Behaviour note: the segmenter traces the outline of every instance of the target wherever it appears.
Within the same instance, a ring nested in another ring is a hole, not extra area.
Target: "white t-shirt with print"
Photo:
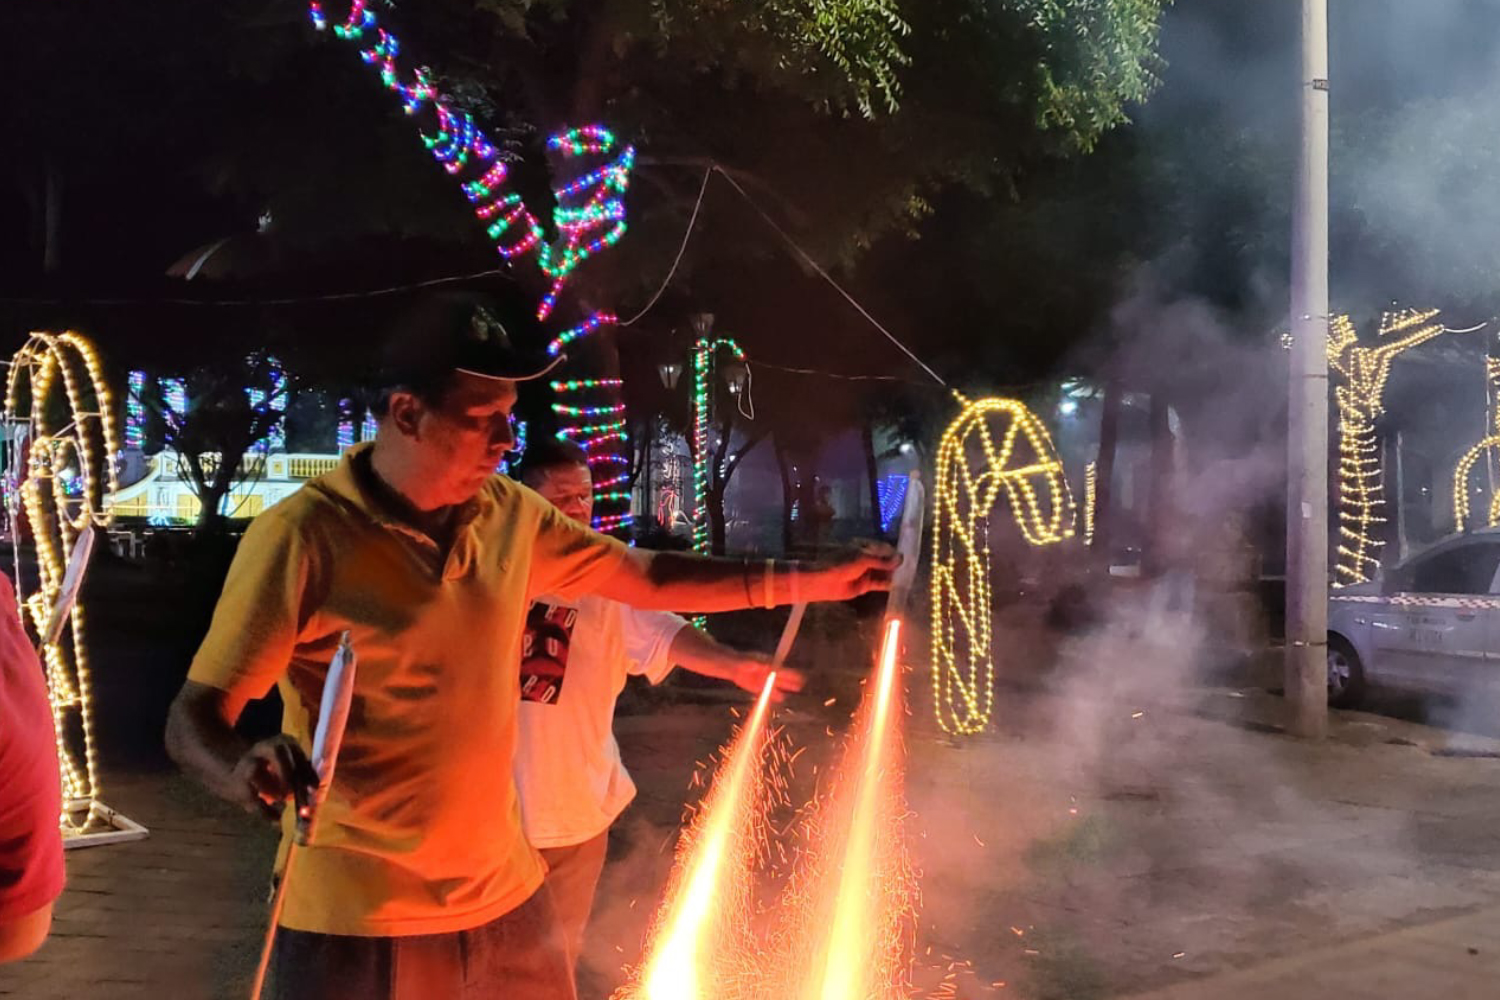
[[[513,770],[520,797],[525,836],[537,848],[572,846],[591,839],[606,830],[635,795],[636,788],[623,765],[612,728],[616,700],[630,674],[642,675],[655,685],[673,669],[668,655],[673,638],[688,623],[678,615],[636,609],[595,596],[585,596],[573,605],[545,595],[534,602],[528,614],[522,651],[519,732]]]

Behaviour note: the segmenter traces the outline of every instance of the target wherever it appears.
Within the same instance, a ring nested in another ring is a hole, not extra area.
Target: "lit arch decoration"
[[[1374,423],[1384,411],[1383,394],[1393,360],[1402,353],[1446,332],[1444,323],[1435,322],[1439,309],[1394,311],[1383,313],[1376,346],[1359,346],[1356,328],[1346,315],[1331,319],[1327,351],[1330,368],[1341,378],[1334,390],[1339,422],[1338,511],[1339,538],[1332,586],[1339,587],[1367,582],[1380,564],[1379,554],[1384,542],[1376,536],[1377,526],[1384,523],[1383,468]]]
[[[63,795],[62,827],[68,847],[144,837],[146,830],[101,803],[90,680],[86,651],[84,607],[74,599],[63,622],[51,621],[63,593],[76,596],[94,530],[105,530],[111,522],[110,497],[118,488],[114,459],[119,450],[113,401],[92,343],[77,333],[34,333],[10,362],[5,401],[7,507],[16,536],[24,526],[36,546],[36,576],[24,571],[19,544],[14,545],[16,591],[24,625],[37,640],[52,709]],[[81,563],[70,578],[69,561],[78,549]]]
[[[1500,405],[1497,405],[1492,417],[1492,432],[1474,445],[1460,460],[1455,469],[1454,482],[1454,503],[1455,531],[1462,532],[1467,529],[1471,508],[1469,493],[1469,479],[1474,466],[1491,451],[1500,450]],[[1500,400],[1500,358],[1486,357],[1486,377],[1491,387],[1493,397]],[[1500,525],[1500,490],[1491,495],[1488,514],[1488,525],[1493,526]]]
[[[936,719],[945,732],[973,735],[989,725],[994,689],[990,571],[989,516],[1003,493],[1021,536],[1034,547],[1061,543],[1075,536],[1076,508],[1063,465],[1045,425],[1021,402],[1000,397],[970,401],[959,395],[963,410],[943,434],[937,455],[934,494],[934,551],[931,586],[932,678]]]

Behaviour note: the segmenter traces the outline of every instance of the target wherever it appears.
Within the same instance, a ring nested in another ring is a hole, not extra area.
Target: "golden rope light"
[[[1084,544],[1091,547],[1095,531],[1097,499],[1097,461],[1091,461],[1086,465],[1085,478],[1085,498],[1083,510],[1084,530]]]
[[[20,546],[16,545],[16,589],[25,624],[40,638],[61,592],[68,561],[81,533],[89,527],[106,528],[110,520],[108,498],[118,488],[113,459],[118,450],[113,405],[93,344],[80,335],[70,332],[59,335],[35,332],[10,363],[5,400],[5,424],[12,432],[24,426],[29,447],[24,468],[17,467],[24,443],[11,438],[11,475],[21,478],[9,503],[18,541],[23,519],[36,548],[37,584],[34,589],[21,571]],[[61,821],[66,833],[81,835],[101,822],[145,833],[100,804],[83,606],[75,602],[57,639],[40,644],[56,731],[65,805]]]
[[[1491,450],[1500,448],[1500,404],[1492,416],[1493,432],[1479,441],[1461,458],[1456,467],[1454,478],[1454,503],[1455,531],[1465,532],[1470,514],[1469,478],[1475,464]],[[1500,359],[1486,357],[1486,376],[1495,393],[1495,398],[1500,399]],[[1500,490],[1491,494],[1489,510],[1489,526],[1500,524]]]
[[[1367,582],[1379,565],[1379,552],[1384,542],[1375,536],[1376,526],[1383,523],[1383,476],[1375,422],[1383,412],[1383,394],[1394,357],[1443,333],[1446,328],[1441,322],[1433,322],[1439,309],[1391,311],[1382,316],[1377,346],[1359,346],[1356,330],[1347,316],[1334,316],[1329,327],[1328,354],[1329,367],[1342,379],[1334,391],[1339,417],[1339,467],[1338,471],[1339,537],[1334,575],[1334,587]]]
[[[1020,534],[1034,546],[1054,544],[1073,537],[1076,511],[1063,466],[1045,426],[1022,402],[994,397],[971,402],[959,396],[964,409],[943,434],[937,455],[934,512],[934,556],[931,588],[934,706],[939,724],[949,733],[972,734],[988,726],[993,697],[993,663],[991,657],[991,617],[989,515],[1003,491]],[[971,463],[971,456],[980,459],[977,470]],[[1046,491],[1045,503],[1038,490]]]

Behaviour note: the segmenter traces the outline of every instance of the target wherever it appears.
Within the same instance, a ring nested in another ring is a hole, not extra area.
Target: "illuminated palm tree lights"
[[[1346,315],[1331,319],[1328,344],[1328,362],[1340,379],[1334,390],[1339,422],[1338,533],[1333,585],[1339,587],[1368,581],[1379,565],[1379,552],[1384,543],[1377,536],[1378,526],[1384,523],[1383,471],[1374,423],[1383,412],[1383,394],[1393,361],[1397,355],[1442,334],[1446,328],[1441,322],[1434,322],[1438,309],[1393,311],[1383,314],[1376,346],[1359,346],[1356,329]]]
[[[1471,507],[1469,479],[1475,464],[1490,453],[1500,449],[1500,406],[1497,406],[1492,417],[1493,425],[1492,433],[1479,441],[1461,458],[1455,470],[1454,483],[1454,503],[1455,531],[1462,532],[1467,530]],[[1486,376],[1492,390],[1492,397],[1500,400],[1500,358],[1486,357]],[[1495,491],[1491,494],[1487,521],[1490,526],[1500,525],[1500,491]]]

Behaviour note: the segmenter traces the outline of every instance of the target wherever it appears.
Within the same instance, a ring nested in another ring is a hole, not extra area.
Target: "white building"
[[[113,512],[116,517],[141,518],[158,525],[196,523],[201,506],[185,464],[175,451],[165,450],[150,456],[126,453],[125,466],[143,460],[145,468],[143,477],[113,493]],[[298,489],[307,480],[331,471],[341,459],[335,454],[252,453],[245,456],[236,482],[224,504],[224,514],[231,519],[252,518]],[[205,456],[205,465],[212,461],[213,456]]]

